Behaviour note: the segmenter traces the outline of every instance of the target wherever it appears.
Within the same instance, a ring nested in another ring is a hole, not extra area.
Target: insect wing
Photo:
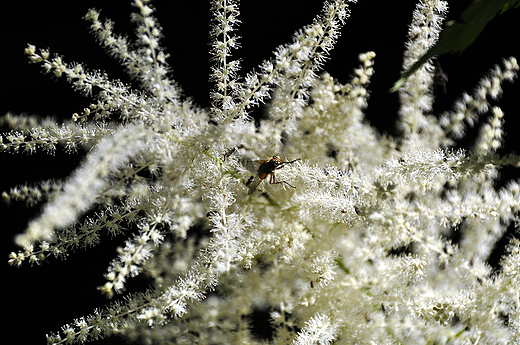
[[[241,161],[242,165],[249,171],[256,174],[257,173],[258,173],[259,168],[262,164],[266,162],[267,161],[261,160],[254,160],[247,158],[243,158]]]
[[[259,170],[262,165],[267,161],[263,160],[252,160],[247,158],[243,158],[245,159],[242,159],[242,164],[246,169],[254,174],[254,177],[252,176],[253,179],[249,186],[249,188],[248,195],[252,194],[256,189],[260,183],[263,179],[264,178],[260,178]]]
[[[260,183],[263,179],[260,179],[259,175],[258,175],[254,177],[254,179],[249,188],[248,195],[252,194],[256,189]]]

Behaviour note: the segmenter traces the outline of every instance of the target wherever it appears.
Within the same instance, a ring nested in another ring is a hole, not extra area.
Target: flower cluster
[[[2,195],[7,202],[24,201],[30,205],[46,200],[41,212],[15,240],[22,250],[9,256],[10,265],[39,264],[51,257],[65,258],[73,249],[98,245],[102,234],[126,236],[105,274],[106,283],[98,289],[110,299],[124,293],[127,281],[140,274],[150,280],[150,290],[129,295],[62,327],[61,331],[47,335],[48,344],[82,343],[114,334],[134,342],[154,344],[260,344],[248,321],[254,313],[264,314],[271,326],[270,344],[337,344],[520,343],[519,242],[512,239],[501,262],[501,271],[494,274],[486,260],[511,223],[515,225],[520,207],[520,182],[511,180],[501,188],[495,185],[500,167],[520,165],[520,156],[496,154],[503,143],[504,112],[490,100],[502,96],[501,83],[515,79],[520,66],[512,56],[482,79],[472,94],[463,94],[452,110],[436,116],[431,114],[433,99],[433,65],[428,63],[407,80],[400,91],[399,137],[382,136],[364,120],[369,94],[367,87],[374,72],[375,52],[363,52],[349,82],[342,84],[326,73],[318,73],[350,13],[347,0],[328,0],[313,22],[295,33],[293,42],[276,48],[273,56],[249,73],[242,73],[239,60],[232,59],[232,51],[238,47],[239,2],[235,0],[212,0],[212,107],[204,110],[183,97],[179,86],[172,80],[166,54],[160,43],[162,33],[149,0],[134,0],[137,41],[115,33],[113,23],[91,8],[85,17],[97,39],[139,85],[138,91],[101,73],[29,45],[25,51],[31,62],[41,64],[43,72],[66,78],[75,90],[94,99],[92,104],[65,122],[8,114],[0,120],[13,130],[0,136],[0,150],[10,152],[54,151],[60,145],[69,153],[83,148],[89,153],[68,179],[14,187]],[[447,9],[447,1],[423,0],[416,7],[409,33],[403,68],[407,68],[436,41]],[[452,146],[485,113],[490,113],[471,151],[457,150]],[[269,115],[255,125],[249,112],[263,102]],[[248,186],[260,182],[255,192]]]

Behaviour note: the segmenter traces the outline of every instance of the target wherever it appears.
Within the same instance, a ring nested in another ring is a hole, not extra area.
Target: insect
[[[286,184],[293,188],[296,188],[285,181],[276,181],[275,170],[281,169],[284,165],[291,164],[301,159],[300,158],[292,161],[285,162],[281,160],[279,156],[273,156],[270,160],[266,161],[264,160],[252,161],[259,164],[256,177],[255,175],[249,189],[248,194],[249,195],[253,193],[261,182],[270,174],[269,184]]]
[[[239,149],[243,148],[244,146],[241,144],[226,151],[223,155],[223,161],[226,161],[226,159],[236,152],[239,152]]]
[[[446,94],[446,85],[448,81],[448,77],[447,76],[443,71],[438,60],[436,58],[435,63],[435,64],[434,85],[436,90],[439,88],[442,90],[443,94]]]

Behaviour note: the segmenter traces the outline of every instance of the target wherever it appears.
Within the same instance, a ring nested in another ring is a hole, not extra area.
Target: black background
[[[10,3],[9,11],[4,11],[1,22],[0,115],[10,111],[16,114],[25,113],[66,118],[88,106],[89,100],[71,90],[65,79],[53,80],[50,75],[41,74],[39,65],[29,64],[23,51],[28,42],[64,56],[65,60],[83,62],[90,68],[104,70],[113,78],[131,83],[116,61],[106,55],[89,32],[88,23],[81,19],[90,7],[101,9],[101,17],[115,20],[115,31],[133,37],[134,26],[128,20],[133,9],[128,1],[118,0],[105,1],[87,0],[38,2],[21,0]],[[114,248],[123,242],[104,238],[102,245],[87,251],[79,250],[64,261],[50,260],[41,266],[14,268],[7,265],[8,253],[18,250],[12,242],[13,235],[22,231],[30,218],[38,213],[39,207],[28,209],[16,203],[10,206],[0,204],[0,260],[2,271],[2,296],[7,305],[4,309],[3,334],[14,337],[8,344],[43,344],[45,333],[58,330],[62,325],[103,306],[107,301],[95,288],[104,283],[103,273],[114,255]],[[357,4],[351,5],[352,15],[342,31],[342,35],[324,68],[342,83],[348,81],[353,69],[359,65],[357,54],[372,50],[376,52],[375,73],[370,86],[371,94],[367,116],[370,123],[384,132],[396,134],[394,125],[399,107],[396,94],[389,94],[388,90],[399,77],[405,38],[415,5],[413,1],[391,1],[362,0]],[[209,31],[211,15],[208,1],[157,1],[152,4],[157,8],[156,16],[164,30],[163,45],[171,56],[169,62],[173,69],[173,77],[182,87],[186,96],[190,96],[202,107],[209,107]],[[249,71],[271,55],[276,46],[289,42],[294,31],[310,22],[321,9],[321,1],[281,0],[242,1],[241,47],[234,56],[242,58],[243,71]],[[449,78],[446,95],[440,95],[435,104],[434,114],[447,110],[463,90],[470,91],[487,70],[503,58],[513,55],[520,59],[519,8],[504,14],[489,24],[473,46],[460,55],[440,57],[440,61]],[[67,176],[79,162],[80,155],[67,155],[58,150],[56,155],[36,154],[31,156],[0,153],[0,190],[28,181]],[[505,113],[507,135],[503,152],[519,152],[520,143],[516,134],[519,112],[515,104],[520,96],[520,83],[503,85],[505,97],[499,103]],[[455,18],[471,1],[451,1],[449,18]],[[506,169],[503,178],[519,175],[515,169]],[[137,282],[128,289],[142,289],[142,283]],[[111,339],[98,342],[117,344],[117,340]]]

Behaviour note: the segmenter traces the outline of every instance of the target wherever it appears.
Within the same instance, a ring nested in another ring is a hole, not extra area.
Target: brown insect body
[[[443,94],[446,94],[446,85],[448,81],[448,77],[443,71],[437,59],[436,58],[435,62],[434,85],[436,90],[438,89],[442,90]]]
[[[282,168],[284,165],[293,163],[299,159],[294,160],[289,162],[285,162],[281,160],[279,156],[273,156],[269,161],[261,160],[256,162],[260,163],[257,174],[249,188],[248,195],[252,194],[256,189],[261,182],[270,174],[269,184],[279,184],[284,183],[294,188],[294,187],[285,181],[276,181],[275,170]]]

